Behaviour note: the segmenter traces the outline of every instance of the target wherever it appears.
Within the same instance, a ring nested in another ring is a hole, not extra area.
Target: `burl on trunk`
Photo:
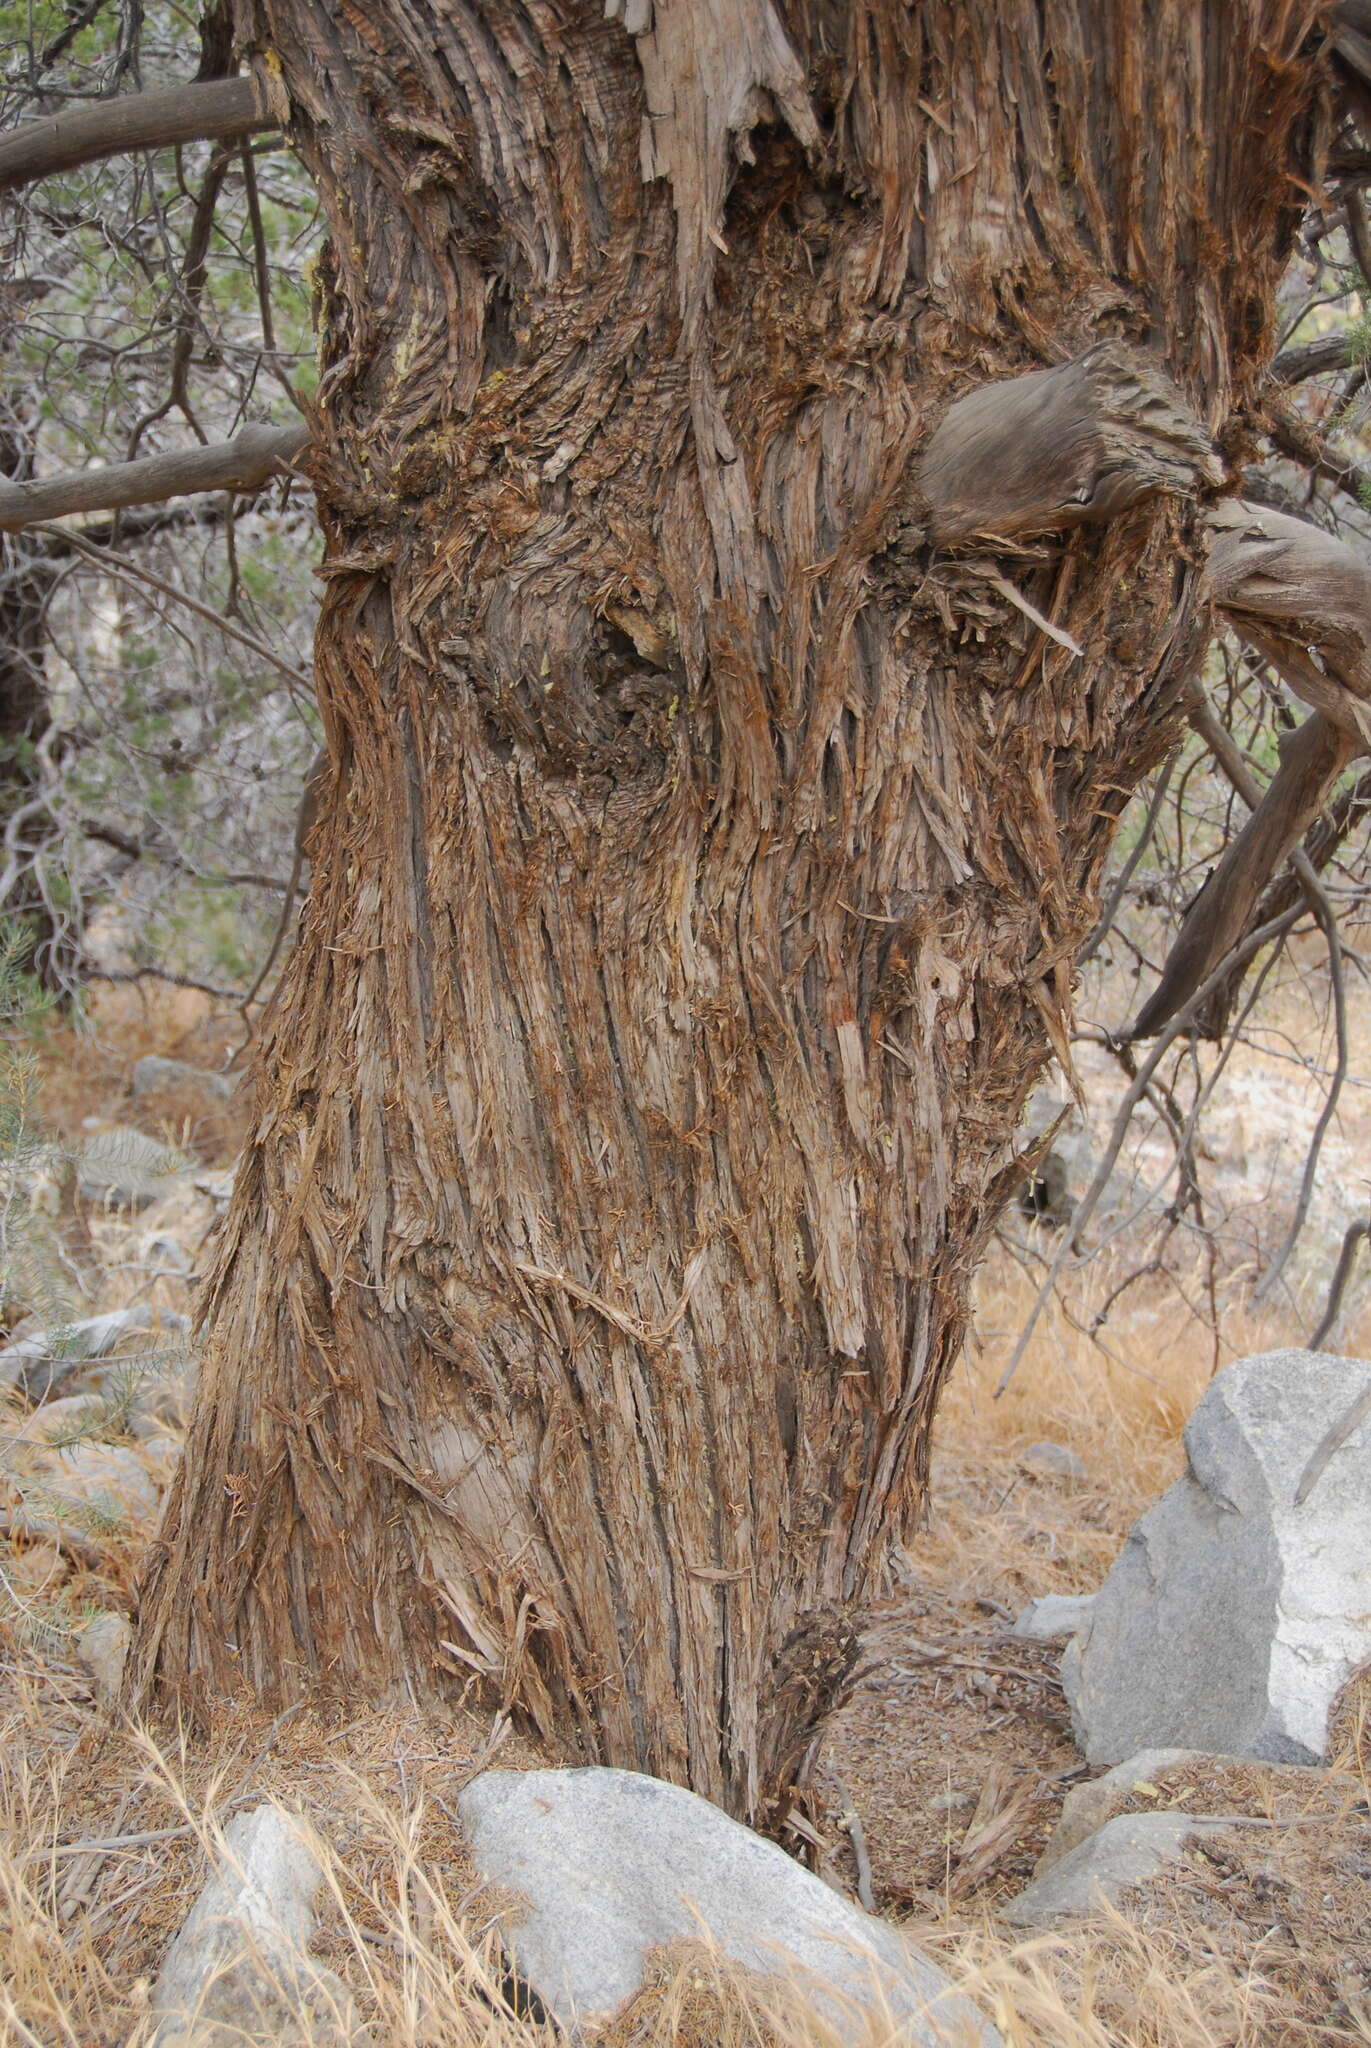
[[[851,1619],[917,1508],[934,1408],[963,1331],[969,1277],[1014,1172],[1012,1136],[1028,1087],[1066,1028],[1073,959],[1126,795],[1172,740],[1202,633],[1197,510],[1262,367],[1275,284],[1309,170],[1318,9],[1281,0],[790,0],[566,1],[238,0],[239,44],[317,178],[331,233],[318,278],[322,353],[313,460],[326,542],[316,665],[333,775],[311,847],[315,884],[257,1068],[256,1120],[208,1292],[202,1399],[142,1602],[139,1681],[289,1696],[310,1685],[426,1693],[476,1678],[588,1755],[673,1777],[749,1816],[786,1784],[851,1653]]]

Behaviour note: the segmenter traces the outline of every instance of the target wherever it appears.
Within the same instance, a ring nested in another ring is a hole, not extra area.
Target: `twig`
[[[1311,1202],[1322,1145],[1336,1110],[1348,1069],[1350,1055],[1344,966],[1337,921],[1321,881],[1311,868],[1301,879],[1306,890],[1314,893],[1317,914],[1326,939],[1334,1009],[1337,1056],[1327,1095],[1307,1150],[1298,1198],[1289,1230],[1273,1262],[1253,1296],[1253,1305],[1259,1305],[1269,1297],[1282,1273],[1303,1228]]]
[[[91,545],[68,528],[37,524],[29,530],[47,534],[58,534],[79,553],[96,563],[107,573],[154,589],[208,622],[227,637],[235,639],[267,663],[290,682],[313,698],[313,686],[306,675],[274,652],[269,646],[190,594],[125,558]]]
[[[1004,1394],[1020,1363],[1062,1269],[1103,1194],[1118,1157],[1131,1117],[1167,1050],[1192,1021],[1213,989],[1219,986],[1229,972],[1294,923],[1303,910],[1300,905],[1247,934],[1241,942],[1228,951],[1202,983],[1163,1028],[1123,1100],[1097,1173],[1076,1207],[1019,1336],[1012,1355],[993,1393],[996,1400]]]
[[[856,1868],[856,1888],[860,1903],[867,1912],[874,1914],[876,1910],[871,1867],[862,1825],[849,1790],[841,1779],[834,1777],[833,1782],[843,1804],[843,1810],[836,1818],[836,1825],[848,1836]]]
[[[990,586],[1017,608],[1032,623],[1059,645],[1078,658],[1084,658],[1084,651],[1072,636],[1050,620],[1008,579],[998,574],[989,574],[986,579]]]
[[[1340,1314],[1343,1297],[1352,1270],[1357,1244],[1371,1233],[1371,1220],[1359,1219],[1351,1224],[1345,1232],[1337,1264],[1322,1317],[1309,1339],[1309,1349],[1318,1350],[1334,1327]]]

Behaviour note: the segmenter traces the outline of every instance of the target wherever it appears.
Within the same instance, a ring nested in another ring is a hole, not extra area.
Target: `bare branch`
[[[1292,406],[1273,400],[1266,408],[1264,426],[1278,452],[1313,474],[1331,483],[1364,510],[1371,491],[1371,474],[1354,462],[1341,458],[1318,433]]]
[[[163,148],[198,140],[231,140],[281,124],[259,107],[251,82],[246,76],[181,85],[122,96],[60,115],[27,121],[0,142],[0,192],[24,185],[43,177],[134,150]]]
[[[1333,1279],[1323,1313],[1308,1341],[1308,1349],[1319,1350],[1335,1327],[1341,1311],[1344,1294],[1354,1266],[1357,1247],[1361,1241],[1371,1235],[1371,1220],[1363,1218],[1354,1221],[1345,1232]],[[1296,1498],[1297,1504],[1313,1482],[1307,1471]]]
[[[247,491],[256,489],[287,468],[306,448],[310,436],[304,424],[276,429],[260,422],[246,426],[228,442],[17,484],[0,482],[0,532],[13,531],[73,513],[110,510],[121,507],[161,501],[184,494],[225,489]]]
[[[1315,714],[1284,741],[1280,766],[1261,800],[1192,903],[1166,963],[1160,983],[1127,1034],[1130,1040],[1154,1036],[1166,1026],[1240,939],[1266,883],[1320,811],[1331,785],[1357,749],[1344,733],[1322,714]]]
[[[309,677],[277,654],[265,643],[187,592],[163,580],[133,561],[110,550],[92,546],[69,529],[39,529],[62,532],[75,551],[100,565],[107,573],[154,590],[207,621],[228,637],[234,639],[264,660],[288,681],[310,697],[313,693]]]
[[[1269,373],[1273,381],[1285,385],[1292,385],[1322,374],[1349,369],[1353,360],[1347,334],[1341,333],[1319,337],[1309,342],[1286,349],[1276,356]]]

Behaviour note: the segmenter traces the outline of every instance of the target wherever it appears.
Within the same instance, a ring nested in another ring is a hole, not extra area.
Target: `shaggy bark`
[[[475,1677],[582,1752],[673,1776],[747,1815],[782,1791],[849,1659],[852,1606],[884,1585],[892,1545],[916,1516],[933,1412],[964,1327],[968,1278],[1013,1176],[1011,1136],[1029,1086],[1066,1027],[1071,971],[1120,809],[1173,739],[1205,619],[1197,497],[1265,368],[1274,288],[1308,179],[1320,60],[1312,5],[1066,0],[677,0],[561,9],[472,0],[240,0],[239,40],[279,93],[330,220],[314,473],[327,543],[317,669],[333,781],[311,841],[312,890],[258,1065],[255,1121],[208,1295],[204,1392],[143,1596],[135,1680],[189,1689],[439,1688]],[[1074,423],[1056,461],[1020,460],[1046,392]],[[971,421],[979,454],[974,505],[942,457]]]

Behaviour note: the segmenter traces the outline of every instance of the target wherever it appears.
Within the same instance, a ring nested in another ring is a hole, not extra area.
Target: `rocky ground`
[[[1066,1639],[1015,1632],[1028,1601],[1097,1589],[1134,1523],[1183,1469],[1180,1429],[1209,1382],[1214,1348],[1180,1288],[1144,1277],[1109,1327],[1107,1355],[1052,1309],[1003,1401],[990,1395],[1030,1296],[1047,1235],[1023,1225],[983,1278],[974,1342],[944,1408],[928,1526],[911,1538],[899,1591],[870,1616],[859,1683],[830,1726],[785,1847],[846,1898],[909,1931],[1016,2044],[1371,2043],[1371,1687],[1355,1678],[1339,1690],[1324,1767],[1313,1770],[1207,1754],[1156,1759],[1109,1779],[1078,1750],[1058,1671]],[[0,2042],[148,2043],[162,1958],[222,1849],[215,1830],[271,1800],[312,1827],[324,1877],[313,1903],[310,1954],[353,2001],[374,2042],[508,2042],[548,2038],[531,2016],[510,2017],[492,1944],[500,1896],[483,1888],[459,1802],[480,1770],[558,1765],[472,1703],[440,1724],[398,1712],[324,1726],[307,1710],[272,1720],[241,1704],[194,1737],[170,1723],[132,1727],[107,1705],[138,1559],[175,1466],[194,1369],[187,1331],[210,1232],[227,1193],[243,1110],[220,1086],[168,1068],[135,1070],[148,1053],[217,1072],[230,1045],[188,1002],[149,1014],[117,1004],[81,1044],[56,1031],[41,1061],[39,1109],[77,1164],[71,1177],[29,1160],[10,1210],[32,1300],[16,1302],[0,1367],[0,1821]],[[618,2043],[828,2040],[822,2020],[758,2015],[746,1992],[695,1954],[666,1959],[609,2037]],[[1107,1823],[1115,1841],[1168,1838],[1168,1855],[1087,1923],[1059,1906],[1015,1911],[1044,1859],[1061,1873]],[[1287,1343],[1305,1326],[1287,1308],[1256,1323],[1234,1305],[1223,1323],[1230,1352]],[[1352,1315],[1340,1349],[1371,1357],[1371,1331]],[[55,1350],[43,1335],[57,1325],[78,1331]]]

